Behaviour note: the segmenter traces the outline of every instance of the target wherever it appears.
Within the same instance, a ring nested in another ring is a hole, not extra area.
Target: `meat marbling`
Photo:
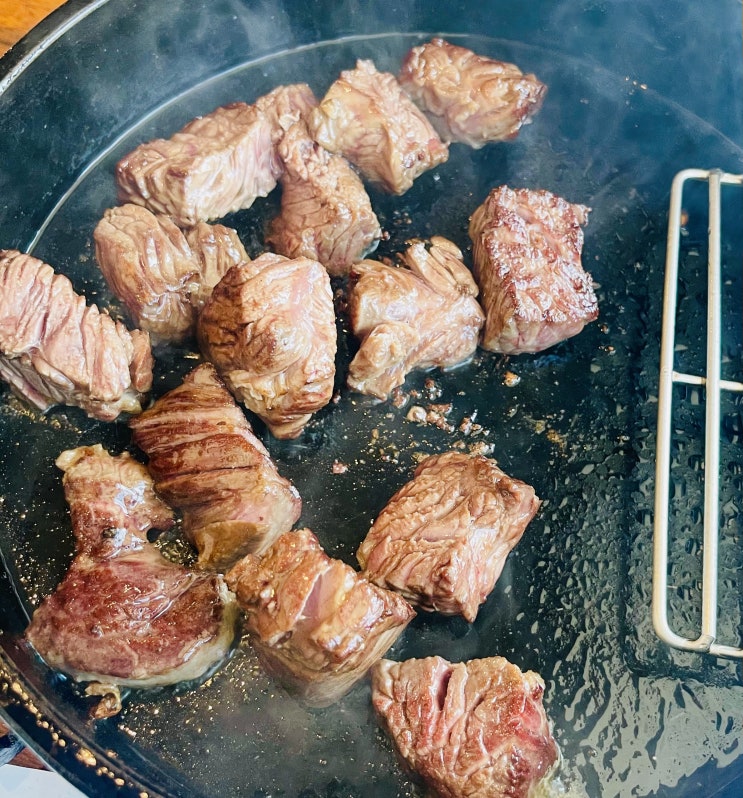
[[[421,778],[432,794],[444,798],[529,798],[535,794],[535,788],[550,777],[559,761],[559,753],[542,701],[545,683],[536,672],[522,671],[502,657],[491,657],[453,664],[438,656],[397,662],[383,659],[372,668],[372,701],[381,723],[392,739],[401,757],[410,769]]]
[[[246,627],[264,668],[282,681],[290,691],[312,706],[328,706],[349,691],[367,672],[371,665],[384,655],[415,615],[409,604],[396,594],[373,585],[340,560],[330,558],[324,553],[316,536],[307,528],[283,534],[262,557],[248,555],[227,573],[226,579],[246,614]]]
[[[331,86],[318,107],[309,116],[309,125],[313,138],[327,150],[344,156],[359,169],[364,177],[391,193],[401,194],[408,190],[419,175],[448,159],[448,149],[424,115],[403,91],[393,74],[378,71],[371,60],[358,60],[355,69],[343,71],[338,79]]]
[[[314,413],[331,400],[335,373],[336,332],[334,307],[329,275],[319,262],[302,257],[291,259],[271,253],[265,253],[252,261],[233,267],[218,284],[204,307],[198,322],[198,338],[205,357],[213,363],[236,398],[265,421],[273,435],[278,438],[296,438]]]
[[[471,623],[502,572],[507,556],[520,539],[540,504],[532,487],[505,474],[492,459],[454,451],[428,457],[419,464],[412,479],[393,496],[376,519],[356,554],[365,575],[376,584],[399,592],[416,607],[449,615],[461,614]]]
[[[415,241],[403,255],[404,268],[399,268],[368,260],[355,264],[350,274],[349,312],[353,332],[362,342],[349,368],[348,385],[354,390],[383,399],[396,387],[403,383],[407,374],[414,368],[451,367],[468,359],[476,349],[484,317],[477,300],[478,288],[462,260],[462,254],[453,243],[437,235],[428,242]]]
[[[84,297],[76,294],[69,279],[38,259],[14,250],[0,250],[0,374],[18,396],[44,411],[57,403],[81,407],[89,416],[105,421],[113,421],[122,413],[138,413],[145,393],[151,388],[153,362],[148,333],[137,330],[131,331],[93,305],[87,306]]]
[[[478,149],[489,142],[511,139],[517,136],[520,129],[541,108],[547,89],[533,74],[525,74],[515,65],[481,56],[466,48],[454,45],[440,38],[435,38],[426,44],[412,48],[404,59],[399,76],[401,86],[421,107],[432,115],[434,126],[445,141],[459,141]]]
[[[585,325],[598,317],[598,306],[590,275],[582,268],[583,226],[587,223],[589,207],[573,204],[545,190],[515,189],[501,186],[493,189],[471,217],[469,233],[473,243],[474,273],[479,285],[486,318],[481,344],[485,349],[510,354],[542,351],[580,332]]]
[[[130,422],[135,442],[149,457],[149,469],[155,479],[156,490],[168,503],[182,511],[184,531],[199,551],[198,565],[203,568],[223,570],[249,552],[261,552],[270,546],[278,535],[290,529],[300,516],[301,500],[294,486],[279,474],[272,460],[211,364],[202,364],[187,375],[182,384],[158,399],[152,407]]]
[[[164,558],[147,539],[148,529],[166,529],[173,524],[172,512],[156,495],[147,469],[126,453],[114,458],[99,445],[62,452],[56,463],[65,472],[63,481],[76,540],[76,555],[60,586],[35,611],[25,636],[48,665],[80,681],[100,683],[90,693],[116,695],[118,686],[152,687],[199,679],[213,670],[226,656],[236,634],[237,606],[220,575],[196,574]],[[118,710],[117,698],[103,700],[97,713],[102,717]]]

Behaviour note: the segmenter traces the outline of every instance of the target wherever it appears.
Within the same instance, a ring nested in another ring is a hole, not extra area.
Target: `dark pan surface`
[[[314,529],[329,553],[355,565],[355,550],[387,498],[408,479],[420,454],[487,446],[504,470],[534,485],[544,502],[474,624],[427,615],[418,617],[389,655],[400,659],[437,653],[455,661],[498,654],[544,675],[547,705],[563,755],[563,781],[572,794],[594,796],[733,794],[743,774],[743,686],[741,665],[669,651],[653,635],[649,616],[655,399],[668,187],[676,170],[689,166],[743,169],[742,150],[694,116],[639,84],[553,50],[501,39],[452,33],[451,40],[533,71],[551,87],[543,110],[515,142],[474,151],[453,145],[449,162],[422,177],[402,199],[372,194],[372,202],[389,237],[377,254],[392,254],[412,235],[444,234],[468,252],[467,217],[497,183],[548,189],[592,207],[583,260],[598,285],[600,321],[546,353],[509,359],[483,352],[455,371],[411,375],[405,386],[410,402],[402,409],[349,393],[341,381],[355,346],[340,316],[339,401],[322,411],[297,442],[277,442],[255,423],[281,472],[293,480],[304,499],[301,523]],[[92,794],[200,796],[406,796],[414,791],[373,718],[366,684],[327,710],[305,710],[262,674],[247,644],[241,644],[225,667],[200,688],[129,694],[120,717],[91,725],[80,689],[47,670],[25,647],[21,634],[35,605],[57,585],[72,555],[72,539],[55,458],[64,448],[101,442],[114,453],[131,447],[127,426],[92,421],[74,409],[57,408],[42,416],[26,410],[3,388],[0,392],[0,552],[5,570],[0,579],[7,714],[62,772]],[[238,98],[249,102],[279,84],[307,80],[320,96],[339,71],[363,56],[394,72],[407,49],[438,30],[413,34],[347,35],[236,63],[206,79],[181,80],[166,103],[148,106],[117,134],[91,131],[93,153],[75,168],[76,181],[51,187],[44,214],[23,223],[19,244],[66,273],[89,299],[118,312],[94,262],[91,232],[105,208],[116,203],[112,169],[116,160],[143,140],[171,133],[194,116]],[[675,514],[680,531],[672,618],[682,627],[692,625],[700,558],[695,518],[699,505],[699,444],[703,397],[679,396]],[[724,408],[723,582],[721,633],[734,642],[741,637],[740,569],[741,409],[737,399]],[[698,359],[704,306],[704,218],[692,196],[680,316],[686,339],[681,358]],[[741,199],[731,192],[726,212],[726,293],[731,321],[741,314]],[[278,206],[275,195],[225,221],[238,229],[251,256],[262,251],[263,229]],[[158,350],[154,395],[170,389],[198,360],[194,349]],[[411,405],[451,404],[450,429],[418,425],[405,418]],[[741,325],[731,322],[725,336],[731,378],[740,379]],[[175,534],[162,545],[173,557],[190,558]],[[466,435],[459,424],[474,416],[482,431]],[[335,460],[349,466],[343,474],[332,473]]]

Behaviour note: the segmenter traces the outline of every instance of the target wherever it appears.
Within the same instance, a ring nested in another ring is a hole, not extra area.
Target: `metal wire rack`
[[[720,452],[720,399],[723,391],[743,393],[743,383],[721,379],[721,189],[724,184],[743,186],[743,176],[726,173],[720,170],[687,169],[675,175],[671,190],[664,290],[658,406],[658,423],[655,486],[652,610],[655,630],[660,639],[675,648],[729,658],[743,658],[743,649],[717,641],[718,600],[719,486]],[[669,513],[673,405],[673,388],[676,383],[701,386],[705,389],[704,497],[701,599],[701,631],[696,639],[677,634],[668,623]],[[703,375],[675,371],[676,318],[680,244],[683,224],[682,198],[687,180],[708,182],[709,222],[708,236],[706,369]]]

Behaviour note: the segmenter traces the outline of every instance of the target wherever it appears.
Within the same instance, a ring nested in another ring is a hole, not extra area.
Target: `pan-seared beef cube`
[[[268,117],[272,126],[274,144],[278,145],[283,138],[285,133],[297,122],[305,122],[314,108],[318,105],[317,99],[309,86],[303,83],[279,86],[267,94],[257,99],[254,104],[257,109]]]
[[[288,257],[302,256],[321,262],[332,276],[342,276],[347,274],[351,266],[375,245],[381,236],[381,229],[361,180],[342,156],[331,154],[311,139],[304,122],[293,124],[279,144],[279,154],[284,165],[284,173],[280,180],[282,188],[281,213],[273,222],[269,240],[277,252]]]
[[[143,205],[155,213],[170,215],[180,227],[190,227],[198,222],[222,217],[231,212],[250,207],[256,198],[266,196],[275,186],[282,169],[275,151],[272,120],[260,110],[242,102],[217,108],[211,113],[193,120],[169,139],[157,139],[141,145],[117,163],[116,176],[121,201]]]
[[[198,565],[203,568],[224,570],[248,552],[261,552],[273,543],[278,535],[290,529],[301,513],[301,498],[289,481],[280,476],[273,462],[211,364],[202,364],[187,375],[182,384],[164,395],[150,408],[130,423],[135,442],[149,456],[149,469],[155,479],[156,490],[168,503],[182,511],[184,531],[199,551]]]
[[[484,202],[471,217],[469,233],[473,243],[474,272],[480,287],[486,318],[481,344],[485,349],[510,354],[541,351],[580,332],[585,324],[598,318],[598,307],[590,276],[582,267],[583,225],[587,223],[589,207],[573,204],[545,190],[513,189],[501,186],[492,190]]]
[[[399,592],[420,609],[452,615],[460,614],[471,623],[502,572],[507,556],[520,539],[540,505],[532,486],[504,474],[492,459],[455,452],[428,457],[419,464],[412,479],[395,494],[379,515],[356,553],[364,574],[376,584]]]
[[[137,330],[131,331],[93,305],[87,307],[84,297],[76,294],[69,279],[34,257],[12,250],[0,250],[0,375],[19,397],[44,411],[56,403],[82,407],[89,416],[105,421],[113,421],[122,413],[140,413],[143,396],[151,387],[153,363],[148,333]]]
[[[306,258],[289,259],[272,253],[265,253],[253,261],[233,267],[217,285],[199,317],[198,338],[205,357],[213,363],[236,398],[263,419],[276,438],[298,437],[313,414],[331,400],[335,370],[336,334],[334,309],[329,275],[322,265]]]
[[[238,612],[235,601],[220,575],[195,574],[163,557],[147,538],[148,529],[166,529],[173,525],[172,511],[155,495],[148,471],[126,453],[114,458],[99,445],[62,452],[56,463],[64,472],[64,486],[76,539],[76,555],[60,586],[36,610],[25,636],[50,667],[63,671],[79,681],[100,683],[90,693],[100,695],[113,694],[98,708],[98,717],[114,714],[119,709],[118,686],[152,687],[202,678],[224,659],[235,637]]]
[[[149,332],[155,342],[164,341],[179,342],[194,332],[195,312],[188,295],[193,285],[198,283],[198,264],[183,233],[168,216],[157,216],[141,206],[129,203],[122,206],[108,209],[94,231],[96,259],[109,286],[116,296],[122,300],[136,326]]]
[[[231,267],[250,260],[236,231],[221,224],[209,224],[202,222],[185,232],[186,238],[191,249],[199,264],[199,278],[196,285],[191,287],[189,298],[197,313],[200,311],[216,285]]]
[[[222,225],[212,225],[202,222],[184,234],[168,216],[154,214],[139,205],[129,204],[108,209],[94,231],[96,257],[102,272],[112,290],[124,303],[137,326],[150,333],[154,341],[179,342],[194,334],[196,316],[216,284],[233,265],[249,259],[235,231]]]
[[[253,646],[267,671],[277,676],[289,690],[313,706],[327,706],[342,697],[392,645],[416,613],[400,596],[373,585],[342,561],[330,558],[324,553],[315,535],[307,528],[283,534],[261,558],[250,554],[227,572],[226,579],[246,614],[246,624]]]
[[[404,59],[399,77],[400,84],[416,103],[433,116],[433,124],[445,141],[459,141],[478,149],[489,142],[516,138],[522,125],[531,121],[531,117],[541,108],[547,89],[533,74],[525,74],[515,65],[481,56],[468,49],[454,45],[440,38],[435,38],[426,44],[412,48]]]
[[[360,348],[350,365],[348,384],[354,390],[384,399],[392,389],[402,384],[410,371],[416,368],[451,367],[469,358],[475,351],[484,317],[476,298],[478,290],[471,274],[462,261],[462,254],[452,242],[436,235],[429,242],[415,241],[403,255],[404,269],[366,260],[354,265],[351,272],[349,310],[353,332],[361,341]]]
[[[403,91],[393,74],[377,72],[373,61],[359,59],[354,70],[343,71],[339,79],[332,84],[318,108],[311,113],[309,125],[313,138],[327,150],[344,156],[359,169],[365,178],[393,194],[402,194],[411,187],[415,178],[427,170],[447,160],[449,147],[442,142],[431,124]]]
[[[539,784],[548,780],[557,766],[559,754],[543,704],[544,681],[533,671],[524,672],[500,656],[454,664],[435,656],[401,662],[382,660],[372,668],[372,702],[382,725],[393,741],[402,759],[434,795],[443,798],[531,798]]]

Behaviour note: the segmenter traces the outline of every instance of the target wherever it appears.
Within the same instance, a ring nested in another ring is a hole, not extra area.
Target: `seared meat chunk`
[[[172,511],[155,495],[148,471],[128,454],[112,457],[99,445],[62,452],[56,463],[64,472],[64,486],[76,539],[76,556],[57,590],[37,607],[25,636],[50,667],[63,671],[79,681],[92,681],[112,686],[151,687],[202,678],[224,659],[235,637],[238,612],[234,601],[221,576],[194,573],[165,559],[146,537],[149,529],[166,529],[173,524]]]
[[[282,188],[281,213],[273,222],[269,241],[279,253],[289,257],[303,256],[318,261],[324,265],[332,276],[345,276],[352,264],[372,248],[381,236],[381,229],[361,180],[342,156],[331,154],[311,139],[304,123],[295,124],[288,130],[279,146],[279,154],[284,165],[284,172],[280,181]]]
[[[155,213],[170,215],[180,227],[190,227],[198,222],[222,217],[231,212],[250,207],[256,198],[266,196],[275,186],[282,169],[275,151],[272,120],[260,110],[244,103],[234,103],[217,109],[205,116],[194,119],[169,139],[157,139],[141,145],[117,163],[116,176],[121,201],[143,205]]]
[[[123,301],[136,326],[149,332],[155,341],[181,341],[194,331],[195,313],[189,298],[191,285],[198,282],[198,265],[183,233],[168,216],[156,216],[145,208],[131,203],[125,205],[108,209],[94,231],[96,258],[106,280],[114,294]]]
[[[382,660],[372,668],[372,701],[381,723],[393,741],[401,757],[432,793],[441,798],[529,798],[534,795],[536,786],[551,775],[559,759],[559,753],[542,701],[545,683],[536,672],[522,671],[502,657],[492,657],[454,664],[437,656],[400,662]]]
[[[183,513],[183,530],[199,551],[198,565],[204,568],[224,570],[248,552],[260,552],[272,544],[278,535],[292,527],[301,513],[301,499],[289,481],[280,476],[266,449],[255,435],[242,412],[210,364],[203,364],[188,374],[182,384],[164,395],[150,408],[130,423],[135,442],[149,456],[149,465],[158,494]]]
[[[392,389],[402,384],[408,372],[415,368],[449,367],[467,360],[475,351],[484,317],[476,298],[478,289],[456,245],[437,235],[428,242],[415,241],[402,256],[406,268],[398,268],[367,260],[354,265],[351,272],[349,310],[353,332],[361,341],[361,346],[350,365],[348,384],[354,390],[384,399]]]
[[[236,398],[263,419],[276,438],[293,438],[299,435],[313,413],[326,405],[331,398],[335,371],[336,333],[334,309],[329,274],[318,262],[301,257],[292,260],[272,253],[266,253],[251,262],[233,267],[214,289],[199,318],[198,335],[203,354],[214,364]]]
[[[507,556],[520,539],[540,505],[532,486],[504,474],[492,459],[455,452],[428,457],[419,464],[412,479],[393,496],[375,521],[356,554],[365,575],[376,584],[399,592],[421,609],[452,615],[460,614],[471,623],[502,572]]]
[[[0,250],[0,375],[19,397],[44,410],[58,403],[82,407],[89,416],[105,421],[113,421],[123,412],[140,413],[143,396],[151,388],[153,363],[148,333],[136,330],[132,332],[93,305],[86,306],[85,298],[76,294],[69,279],[34,257],[12,250]]]
[[[434,126],[445,141],[459,141],[478,149],[489,142],[515,138],[523,124],[530,122],[533,115],[541,108],[547,89],[533,74],[525,74],[515,65],[481,56],[468,49],[454,45],[440,38],[435,38],[426,44],[412,48],[404,59],[399,77],[400,84],[416,103],[433,116]]]
[[[404,92],[392,73],[379,73],[371,60],[358,60],[354,70],[343,71],[339,79],[332,84],[318,108],[311,113],[309,125],[313,138],[330,152],[343,155],[357,167],[365,178],[394,194],[402,194],[411,187],[416,177],[448,159],[448,149],[430,123]]]
[[[511,354],[541,351],[580,332],[587,323],[598,318],[598,307],[590,276],[581,266],[583,235],[581,226],[586,224],[590,209],[580,204],[573,204],[545,190],[513,189],[501,185],[493,189],[471,218],[469,232],[473,245],[474,272],[480,287],[486,318],[481,344],[485,349]]]
[[[276,145],[280,143],[287,131],[298,122],[306,122],[311,112],[318,104],[316,97],[309,86],[305,83],[299,83],[280,86],[255,101],[255,108],[266,115],[271,123],[273,140]]]
[[[327,706],[345,694],[392,645],[416,613],[400,596],[373,585],[340,560],[330,558],[324,553],[316,536],[308,528],[283,534],[262,557],[248,555],[227,573],[226,579],[246,614],[246,625],[253,645],[267,671],[275,675],[292,691],[312,706]]]
[[[94,231],[96,258],[109,286],[124,303],[137,326],[150,333],[154,341],[180,342],[194,333],[196,314],[216,284],[231,266],[249,259],[235,231],[221,225],[198,224],[185,235],[168,216],[154,214],[139,205],[129,204],[108,209]]]
[[[209,224],[201,222],[186,232],[186,239],[199,265],[199,275],[197,284],[190,287],[189,299],[198,314],[216,285],[231,267],[250,260],[236,231],[221,224]]]

